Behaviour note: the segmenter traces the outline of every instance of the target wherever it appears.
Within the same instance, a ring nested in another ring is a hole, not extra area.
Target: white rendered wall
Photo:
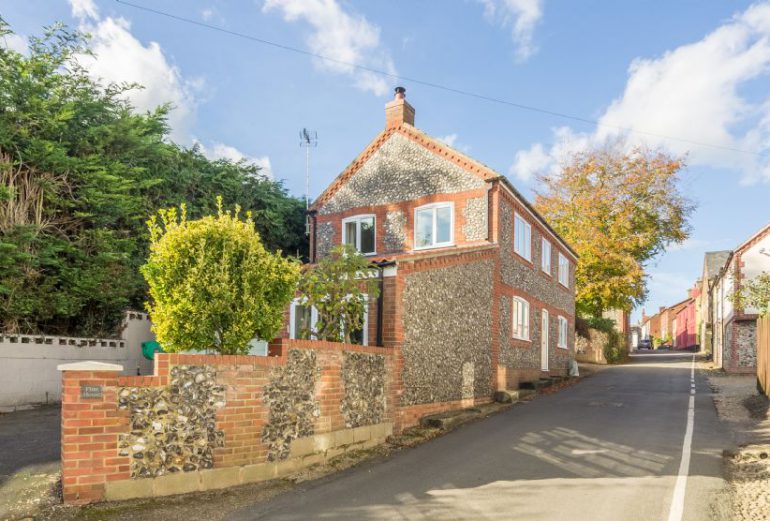
[[[770,272],[770,236],[766,236],[748,249],[741,255],[741,259],[743,266],[741,276],[741,282],[744,283],[754,278],[763,272]],[[753,314],[758,312],[755,308],[747,308],[743,311],[748,314]]]
[[[142,375],[152,375],[152,361],[144,359],[140,346],[144,341],[155,340],[150,328],[150,322],[145,313],[130,312],[126,314],[121,339],[103,339],[62,337],[39,335],[0,335],[0,410],[8,410],[43,403],[59,402],[61,398],[61,374],[57,369],[57,365],[84,360],[121,364],[124,368],[124,374],[136,375],[138,369]]]

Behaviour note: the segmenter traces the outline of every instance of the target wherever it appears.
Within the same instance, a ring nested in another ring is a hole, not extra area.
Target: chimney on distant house
[[[386,104],[385,108],[386,118],[386,128],[398,126],[403,123],[407,123],[414,126],[415,109],[405,100],[405,88],[396,86],[394,100]]]
[[[659,309],[659,313],[663,312],[666,308],[666,306],[660,306]]]

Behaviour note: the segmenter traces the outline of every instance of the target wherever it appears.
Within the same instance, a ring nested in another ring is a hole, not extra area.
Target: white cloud
[[[69,0],[73,16],[80,19],[88,18],[95,19],[99,18],[98,10],[93,0]]]
[[[387,50],[383,48],[380,39],[380,28],[366,20],[363,16],[347,12],[334,0],[266,0],[263,6],[263,12],[276,10],[281,12],[285,21],[294,22],[301,20],[311,25],[314,30],[307,39],[308,48],[313,52],[339,61],[317,59],[313,61],[319,69],[352,77],[357,88],[382,96],[390,92],[390,83],[380,75],[358,69],[348,64],[360,65],[386,71],[391,74],[396,74],[394,65]]]
[[[471,147],[462,143],[463,142],[458,141],[458,133],[452,133],[445,136],[435,138],[440,142],[452,148],[465,154],[469,154]]]
[[[442,137],[437,137],[436,139],[441,142],[447,145],[447,146],[454,147],[455,143],[457,140],[458,136],[456,133],[452,133]]]
[[[550,155],[546,153],[541,144],[534,144],[529,150],[521,150],[516,153],[515,159],[513,164],[510,168],[510,174],[526,181],[530,179],[535,175],[543,172],[549,169],[552,163]]]
[[[27,54],[29,50],[29,46],[27,38],[23,36],[14,33],[10,33],[3,37],[4,42],[4,47],[22,54]]]
[[[213,9],[211,8],[206,8],[201,11],[201,16],[204,21],[208,21],[212,19],[215,13]]]
[[[242,152],[235,147],[221,143],[213,143],[210,148],[205,146],[201,143],[196,141],[202,153],[211,159],[225,159],[236,162],[243,160],[256,165],[261,168],[260,173],[270,178],[274,177],[271,164],[269,156],[250,156]]]
[[[619,140],[628,145],[662,146],[677,154],[688,154],[688,163],[724,168],[743,173],[743,182],[770,181],[770,161],[751,154],[695,145],[701,143],[765,153],[770,147],[770,95],[760,100],[751,100],[744,96],[742,87],[754,80],[770,77],[770,3],[764,2],[753,6],[735,16],[700,40],[674,49],[657,58],[636,58],[629,66],[627,84],[621,96],[614,100],[599,118],[600,125],[594,133],[577,133],[566,127],[554,130],[558,143],[547,151],[552,168],[570,152]],[[538,166],[543,167],[543,145],[535,144],[529,150],[517,153],[517,163],[520,155],[538,157]],[[662,136],[682,138],[688,142],[667,138]],[[633,128],[636,132],[623,131]]]
[[[70,0],[73,16],[80,19],[80,29],[92,35],[91,46],[94,56],[79,56],[78,60],[93,77],[116,83],[138,83],[145,88],[128,91],[126,96],[138,112],[149,111],[164,103],[170,103],[173,107],[168,120],[171,131],[171,139],[186,146],[195,142],[191,134],[197,108],[205,82],[202,78],[185,78],[178,67],[170,63],[159,43],[150,41],[146,46],[132,34],[130,22],[123,18],[102,17],[91,0]],[[243,159],[262,167],[262,173],[273,176],[269,157],[249,156],[226,144],[215,143],[209,148],[200,145],[204,154],[213,159],[224,158],[236,161]]]
[[[543,8],[544,0],[478,0],[484,5],[484,16],[489,22],[511,30],[511,36],[516,46],[516,59],[520,62],[525,61],[538,51],[534,41],[534,31],[543,16]]]
[[[191,127],[194,119],[197,100],[194,94],[201,89],[202,79],[185,79],[177,66],[171,64],[157,41],[145,45],[132,34],[130,22],[123,18],[100,18],[97,10],[90,0],[70,0],[73,16],[80,18],[80,28],[92,35],[91,48],[96,56],[79,56],[79,61],[93,77],[116,83],[139,83],[145,88],[128,91],[125,95],[139,112],[151,110],[164,103],[169,103],[174,107],[169,116],[172,140],[189,145]]]

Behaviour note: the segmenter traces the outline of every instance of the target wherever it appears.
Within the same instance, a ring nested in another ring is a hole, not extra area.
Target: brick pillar
[[[118,457],[118,433],[127,431],[127,415],[117,410],[117,386],[118,376],[123,369],[121,365],[88,361],[59,365],[58,369],[62,372],[61,453],[63,497],[65,503],[82,504],[103,499],[106,481],[129,478],[129,457]]]

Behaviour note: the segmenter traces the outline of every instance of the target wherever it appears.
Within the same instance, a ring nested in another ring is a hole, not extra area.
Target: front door
[[[549,371],[549,315],[548,310],[544,309],[542,310],[541,331],[541,371]]]

